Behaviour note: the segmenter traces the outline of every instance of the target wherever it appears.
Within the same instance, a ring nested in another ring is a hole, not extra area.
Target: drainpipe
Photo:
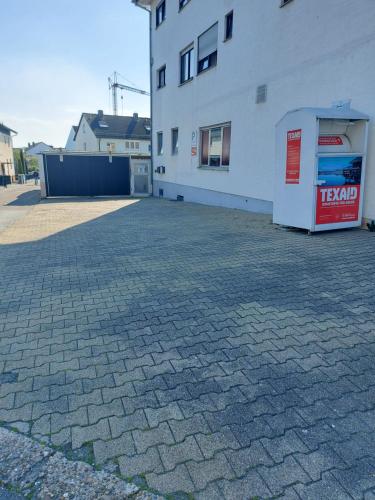
[[[151,177],[152,197],[153,195],[153,188],[154,190],[153,181],[153,177],[154,172],[153,165],[154,165],[153,158],[153,104],[153,86],[152,69],[153,65],[152,42],[152,22],[151,9],[149,12],[149,53],[150,58],[149,59],[150,81],[150,111],[151,129],[150,134],[151,158]]]
[[[133,1],[137,7],[139,7],[148,12],[149,16],[149,62],[150,94],[151,94],[150,101],[150,108],[151,130],[150,138],[151,154],[151,176],[152,196],[153,194],[153,187],[154,171],[153,164],[154,166],[153,155],[153,118],[152,120],[153,114],[153,88],[152,83],[153,85],[152,70],[153,65],[152,42],[152,12],[151,8],[152,7],[148,8],[139,4],[137,0]]]

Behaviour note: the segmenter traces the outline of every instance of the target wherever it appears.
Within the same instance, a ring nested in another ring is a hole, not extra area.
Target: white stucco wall
[[[76,137],[75,144],[75,151],[85,151],[92,152],[100,150],[98,146],[98,141],[90,127],[86,119],[82,117]]]
[[[69,135],[67,146],[74,143],[73,150],[78,151],[86,151],[90,152],[105,151],[109,150],[107,144],[114,144],[115,148],[112,152],[121,153],[125,153],[135,155],[150,155],[150,148],[151,140],[122,139],[106,138],[97,139],[84,117],[80,123],[75,142],[71,141]],[[131,144],[126,148],[126,143],[133,143],[138,141],[139,145],[139,149],[131,148]],[[72,150],[67,147],[66,149]],[[86,150],[85,147],[85,142],[86,144]]]
[[[76,148],[76,144],[74,139],[75,135],[75,131],[73,127],[71,127],[66,144],[65,149],[69,151],[74,151]]]
[[[273,199],[275,152],[275,124],[289,110],[303,106],[330,107],[333,101],[352,99],[352,107],[370,115],[371,119],[364,216],[375,219],[375,64],[375,0],[293,0],[281,9],[279,0],[191,0],[180,13],[177,0],[167,0],[166,20],[155,30],[155,0],[152,13],[153,77],[153,99],[154,167],[165,165],[165,175],[154,174],[155,182],[162,181],[269,201]],[[232,123],[231,158],[229,172],[208,171],[197,168],[199,156],[191,158],[191,134],[201,127],[229,121]],[[218,62],[216,67],[198,76],[195,69],[193,81],[179,87],[179,53],[193,41],[196,55],[197,37],[217,21],[219,21]],[[233,39],[224,43],[224,16],[233,9],[234,13]],[[171,156],[171,130],[174,126],[179,128],[179,155]],[[156,70],[166,63],[166,88],[156,89]],[[257,85],[268,84],[267,103],[255,104]],[[164,154],[158,157],[156,149],[156,135],[160,130],[164,132]]]

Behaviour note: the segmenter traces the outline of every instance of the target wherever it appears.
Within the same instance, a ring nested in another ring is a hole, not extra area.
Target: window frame
[[[193,42],[180,52],[180,85],[182,85],[189,82],[189,81],[193,80],[194,76],[194,64],[193,58],[194,54],[194,50],[195,46]],[[185,57],[188,56],[189,58],[189,76],[187,79],[183,79],[183,70],[182,72],[183,67],[182,62],[184,57]]]
[[[165,87],[166,85],[166,65],[162,65],[157,71],[157,89],[161,89]],[[164,74],[164,82],[161,86],[160,81],[161,74]]]
[[[179,12],[181,12],[186,6],[190,1],[191,0],[179,0]]]
[[[179,151],[179,128],[177,127],[175,127],[171,129],[171,155],[174,156],[178,155]],[[174,133],[176,133],[177,131],[177,139],[175,143],[174,139]]]
[[[231,145],[231,134],[232,122],[225,122],[218,124],[214,125],[205,127],[201,127],[199,130],[200,133],[199,138],[200,143],[199,154],[199,168],[203,169],[222,170],[228,171],[230,167]],[[211,141],[211,131],[220,128],[221,130],[221,146],[220,161],[220,165],[212,165],[210,158],[212,156],[210,153]],[[230,131],[229,149],[228,160],[228,164],[223,164],[224,138],[224,131],[227,127]],[[208,132],[208,141],[207,160],[207,164],[203,163],[202,159],[203,147],[203,134]]]
[[[232,39],[233,37],[234,17],[234,11],[232,10],[226,14],[225,19],[225,32],[224,41],[226,42]],[[229,35],[228,34],[228,20],[231,19],[231,31]]]
[[[158,156],[162,156],[164,153],[164,140],[163,133],[164,132],[160,131],[158,132],[157,133],[157,154]],[[160,143],[159,138],[161,138],[161,142]]]
[[[161,0],[157,6],[155,11],[156,21],[156,30],[166,19],[166,0]],[[160,21],[159,13],[161,10],[162,14],[161,20]]]
[[[204,58],[203,59],[199,59],[200,55],[199,54],[199,42],[201,37],[209,31],[215,26],[219,27],[219,25],[218,21],[198,36],[197,45],[197,76],[204,72],[205,72],[217,66],[218,52],[218,38],[217,40],[217,44],[216,51],[213,52]],[[208,66],[204,68],[204,67],[200,68],[201,63],[205,61],[208,62]]]
[[[282,8],[287,5],[291,2],[293,1],[291,0],[281,0],[280,7],[281,8]]]

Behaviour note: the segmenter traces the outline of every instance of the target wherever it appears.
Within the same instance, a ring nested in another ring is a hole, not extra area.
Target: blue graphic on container
[[[358,156],[336,156],[334,157],[323,157],[319,158],[318,169],[318,179],[321,185],[328,186],[361,185],[362,165],[362,157]]]

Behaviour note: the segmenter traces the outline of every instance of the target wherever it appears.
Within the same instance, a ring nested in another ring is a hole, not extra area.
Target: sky
[[[106,114],[112,114],[112,107],[110,103],[107,78],[116,70],[122,75],[118,80],[122,83],[149,91],[149,76],[148,13],[134,6],[130,0],[10,0],[1,13],[1,35],[3,42],[0,54],[0,121],[19,133],[13,140],[15,147],[22,147],[33,141],[42,141],[57,147],[64,147],[72,125],[77,125],[82,112],[95,112],[102,108]],[[149,116],[149,97],[125,91],[123,105],[119,95],[119,114],[132,114],[137,111],[140,116]]]

